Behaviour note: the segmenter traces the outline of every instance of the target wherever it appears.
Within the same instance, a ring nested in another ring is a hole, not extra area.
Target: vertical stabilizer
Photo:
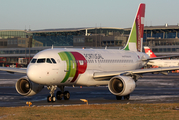
[[[151,58],[157,57],[156,56],[150,48],[146,46],[144,46],[145,53],[149,55],[150,59]]]
[[[138,10],[136,14],[136,16],[134,20],[134,22],[129,36],[126,46],[122,49],[124,50],[137,51],[142,52],[143,38],[144,23],[145,11],[145,4],[141,3],[138,8]]]

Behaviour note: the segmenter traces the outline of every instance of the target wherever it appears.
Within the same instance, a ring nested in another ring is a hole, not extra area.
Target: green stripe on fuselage
[[[73,78],[75,76],[76,72],[77,65],[76,64],[74,56],[73,57],[72,53],[68,52],[61,52],[59,53],[58,53],[62,61],[66,61],[67,69],[66,68],[67,71],[65,76],[61,83],[65,83],[69,78],[69,77]]]

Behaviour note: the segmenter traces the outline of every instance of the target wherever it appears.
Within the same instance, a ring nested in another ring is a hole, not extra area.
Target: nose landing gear
[[[47,89],[50,90],[50,94],[47,98],[47,102],[55,102],[56,100],[55,96],[54,95],[54,91],[56,90],[57,86],[55,85],[50,85],[52,86],[48,86]]]

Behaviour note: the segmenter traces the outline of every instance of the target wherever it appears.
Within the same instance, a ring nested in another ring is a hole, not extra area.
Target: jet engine
[[[16,87],[15,85],[16,89],[16,91],[20,94],[24,96],[31,96],[36,94],[42,90],[44,86],[33,82],[28,79],[26,75],[25,77],[20,78],[16,83]]]
[[[132,77],[128,76],[122,76],[118,75],[120,76],[115,76],[112,78],[110,80],[108,84],[108,88],[111,93],[118,96],[124,96],[130,94],[134,90],[136,85],[134,79],[133,81]]]

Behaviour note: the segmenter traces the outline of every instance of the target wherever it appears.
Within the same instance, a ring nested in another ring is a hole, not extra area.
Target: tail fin
[[[138,8],[138,10],[136,14],[136,16],[134,20],[133,26],[130,33],[126,46],[122,49],[124,50],[137,51],[142,52],[143,38],[144,23],[145,11],[145,4],[141,3]]]
[[[145,53],[149,55],[150,59],[151,58],[157,57],[156,56],[149,47],[145,46],[144,47]]]

